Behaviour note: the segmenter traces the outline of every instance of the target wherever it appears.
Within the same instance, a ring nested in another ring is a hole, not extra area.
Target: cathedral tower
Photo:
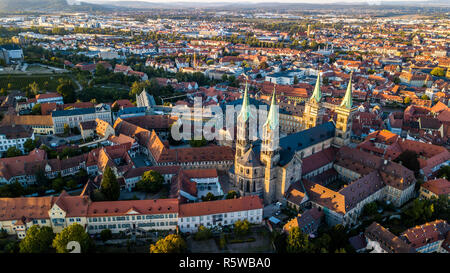
[[[320,88],[321,84],[321,73],[319,73],[317,79],[314,90],[312,95],[306,103],[302,121],[304,130],[314,127],[321,124],[323,119],[324,113],[324,109],[321,102],[322,98],[322,93]]]
[[[260,161],[259,153],[259,149],[255,149],[253,141],[253,135],[251,126],[254,126],[256,121],[252,115],[248,97],[248,88],[246,83],[241,110],[237,118],[237,127],[236,150],[234,170],[235,176],[235,185],[239,190],[240,196],[255,195],[263,198],[264,166]],[[256,133],[256,126],[255,129],[255,133]]]
[[[279,133],[279,126],[278,107],[275,100],[276,96],[275,85],[272,98],[270,108],[267,119],[263,127],[263,133],[261,149],[260,160],[265,167],[264,180],[264,202],[269,203],[275,201],[277,182],[277,166],[279,162],[280,158]]]
[[[248,95],[248,86],[246,80],[245,90],[244,92],[242,106],[240,112],[237,117],[237,126],[236,149],[236,158],[243,156],[250,147],[250,139],[249,141],[250,135],[250,117],[251,113],[249,104]]]
[[[334,141],[333,145],[339,148],[350,144],[350,139],[352,127],[352,118],[354,113],[356,109],[353,105],[352,98],[352,75],[351,73],[347,89],[344,97],[340,105],[336,107],[335,111],[337,115],[335,135]]]

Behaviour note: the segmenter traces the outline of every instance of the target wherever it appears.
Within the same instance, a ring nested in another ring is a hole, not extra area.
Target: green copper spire
[[[351,72],[347,89],[344,97],[340,105],[340,107],[345,107],[343,108],[351,109],[352,107],[352,74]]]
[[[265,123],[265,125],[269,125],[271,130],[275,130],[279,124],[278,119],[276,105],[276,89],[275,91],[276,85],[274,85],[274,89],[271,102],[270,108],[267,119]]]
[[[250,115],[250,109],[248,99],[248,89],[247,80],[249,79],[246,79],[245,90],[244,92],[242,105],[241,110],[239,116],[243,121],[247,121],[247,120]]]
[[[320,73],[319,72],[316,83],[312,96],[310,98],[311,102],[314,99],[318,104],[321,101],[322,95],[320,87],[321,83],[320,77]]]

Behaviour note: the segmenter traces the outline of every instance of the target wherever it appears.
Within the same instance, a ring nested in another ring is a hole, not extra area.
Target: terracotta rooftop
[[[379,224],[375,222],[365,229],[365,236],[370,240],[374,241],[379,242],[380,246],[388,253],[412,253],[416,251],[412,248],[406,243],[401,239],[393,234],[388,230]]]
[[[450,225],[444,220],[437,220],[418,226],[408,229],[399,236],[406,242],[416,249],[421,247],[435,242],[439,240],[444,240],[447,233],[450,229]]]
[[[94,202],[89,206],[88,213],[87,217],[108,216],[132,215],[136,214],[138,215],[147,214],[153,214],[178,213],[178,199],[154,199],[152,200],[136,200],[116,201]],[[137,213],[133,213],[134,210]]]
[[[449,195],[450,193],[450,181],[449,181],[446,179],[443,178],[439,179],[429,180],[420,186],[430,191],[439,196],[440,195]]]
[[[245,196],[235,199],[221,200],[213,201],[209,201],[206,206],[204,202],[180,204],[180,208],[179,217],[183,217],[198,216],[216,214],[230,212],[235,212],[239,211],[248,210],[262,209],[263,205],[262,201],[259,197],[255,196]]]

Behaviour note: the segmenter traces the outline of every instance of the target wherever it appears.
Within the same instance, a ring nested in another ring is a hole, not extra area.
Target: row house
[[[55,233],[59,233],[65,228],[75,223],[82,225],[90,235],[98,234],[103,230],[108,229],[115,233],[119,233],[139,235],[149,232],[163,230],[173,232],[179,231],[184,232],[195,232],[200,225],[212,228],[219,226],[231,225],[238,220],[247,220],[254,224],[261,224],[263,215],[263,207],[261,199],[254,196],[242,197],[238,199],[223,200],[188,204],[179,204],[178,199],[133,200],[92,202],[88,196],[71,196],[64,191],[59,196],[37,197],[0,198],[0,229],[6,230],[8,234],[15,235],[20,239],[25,238],[27,230],[34,225],[51,227]]]
[[[63,98],[60,94],[56,93],[47,93],[45,94],[39,94],[35,96],[36,100],[36,102],[40,104],[47,103],[53,103],[51,102],[58,104],[64,104],[63,99]]]
[[[247,220],[251,223],[256,224],[262,223],[263,219],[263,204],[261,199],[256,196],[245,196],[237,199],[219,200],[215,201],[203,202],[180,204],[179,207],[178,225],[181,232],[187,232],[192,233],[197,231],[200,226],[203,226],[209,228],[220,226],[228,226],[232,225],[237,221]]]

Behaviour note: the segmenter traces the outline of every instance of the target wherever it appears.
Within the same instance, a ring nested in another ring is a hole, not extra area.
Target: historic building
[[[303,121],[303,128],[308,129],[316,126],[321,124],[323,119],[325,109],[322,105],[321,98],[322,100],[322,94],[320,88],[320,73],[317,78],[316,84],[313,93],[311,97],[305,104],[305,108],[302,121]]]
[[[323,109],[321,102],[322,94],[320,88],[320,75],[319,75],[312,95],[308,102],[303,119],[306,123],[305,130],[279,138],[279,120],[278,107],[276,103],[276,91],[274,90],[268,115],[263,127],[262,139],[251,139],[249,118],[252,114],[250,110],[247,85],[244,92],[242,107],[237,119],[237,136],[234,168],[230,168],[230,176],[241,195],[257,195],[264,199],[266,204],[281,200],[291,184],[302,179],[302,173],[303,159],[330,147],[341,147],[350,144],[351,120],[354,109],[352,101],[352,91],[351,78],[343,102],[336,109],[338,119],[336,123],[332,121],[322,123]]]

